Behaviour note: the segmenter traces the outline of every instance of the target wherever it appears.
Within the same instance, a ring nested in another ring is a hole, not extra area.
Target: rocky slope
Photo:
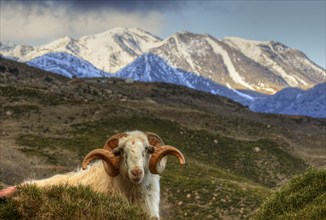
[[[64,52],[49,53],[31,60],[26,64],[45,70],[60,74],[70,78],[75,77],[81,78],[90,77],[106,77],[129,78],[139,81],[148,82],[162,82],[175,84],[184,86],[202,91],[227,97],[245,106],[256,112],[274,113],[281,114],[311,116],[309,117],[325,118],[326,106],[324,94],[326,94],[326,86],[316,86],[306,91],[297,88],[289,87],[278,92],[273,95],[266,95],[248,90],[235,90],[230,85],[224,86],[216,83],[211,79],[206,78],[200,75],[185,71],[181,69],[171,67],[160,57],[150,53],[143,54],[134,61],[114,74],[108,74],[98,69],[88,62],[82,59]]]
[[[87,61],[98,69],[110,73],[115,73],[145,53],[151,53],[160,57],[172,67],[196,74],[211,80],[218,84],[236,89],[244,89],[268,94],[272,94],[286,87],[298,87],[302,89],[307,89],[312,87],[317,83],[325,81],[325,70],[315,64],[299,51],[289,48],[279,42],[260,42],[231,37],[220,40],[206,34],[197,34],[186,32],[178,32],[163,40],[149,33],[137,28],[115,28],[102,33],[85,36],[78,39],[73,39],[69,37],[64,37],[48,44],[36,47],[21,45],[0,45],[0,55],[13,58],[23,62],[26,62],[50,52],[65,52]]]
[[[48,53],[40,57],[37,57],[27,62],[28,65],[47,71],[55,73],[71,78],[76,77],[80,78],[103,77],[109,77],[109,74],[98,69],[91,64],[89,62],[67,53]]]
[[[257,99],[251,106],[252,110],[257,112],[274,113],[292,115],[304,115],[312,117],[326,118],[326,83],[321,83],[306,91],[295,88],[288,88],[280,91],[272,96],[265,96],[267,97]]]

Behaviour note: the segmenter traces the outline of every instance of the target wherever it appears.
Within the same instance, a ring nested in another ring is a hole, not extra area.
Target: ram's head
[[[119,133],[109,138],[104,147],[104,149],[96,149],[87,154],[82,163],[82,168],[85,169],[90,162],[95,159],[102,159],[106,173],[110,176],[114,177],[119,175],[122,172],[126,172],[132,182],[137,183],[141,182],[149,170],[153,174],[159,174],[163,172],[165,168],[167,155],[175,155],[179,160],[180,165],[185,163],[185,159],[182,153],[175,147],[164,144],[161,138],[156,133],[148,132],[133,131],[131,132]]]

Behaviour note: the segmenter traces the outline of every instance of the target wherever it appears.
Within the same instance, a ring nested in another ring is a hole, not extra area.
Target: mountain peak
[[[178,35],[191,34],[195,34],[193,33],[188,31],[182,30],[180,31],[178,31],[174,33],[174,35]]]
[[[200,34],[192,32],[186,31],[178,31],[176,32],[169,37],[167,38],[171,38],[176,37],[178,38],[187,37],[204,36],[208,36],[205,34]]]
[[[122,34],[126,32],[130,32],[133,28],[118,27],[114,27],[116,28],[109,29],[103,32],[99,33],[100,34]]]
[[[63,36],[65,37],[62,37],[58,39],[47,44],[40,46],[42,47],[50,49],[60,48],[64,48],[68,46],[70,44],[75,42],[76,41],[72,38],[68,36]]]
[[[26,64],[51,72],[54,72],[67,77],[71,78],[75,76],[80,78],[91,77],[105,77],[109,76],[109,74],[98,69],[91,64],[87,61],[75,56],[65,52],[51,52],[53,53],[48,53],[44,55],[33,59]]]
[[[68,43],[72,41],[76,41],[74,39],[69,36],[65,35],[67,36],[64,36],[52,42],[64,42]]]
[[[243,38],[230,36],[229,37],[225,37],[224,36],[223,41],[230,42],[240,45],[238,44],[244,44],[253,46],[257,46],[263,44],[267,44],[270,42],[268,41],[261,41],[251,40]]]
[[[64,41],[68,41],[75,40],[69,36],[65,35],[67,36],[65,36],[60,39]]]
[[[119,36],[129,34],[141,36],[149,38],[156,41],[161,39],[156,36],[152,35],[151,33],[147,32],[142,29],[134,27],[116,27],[97,34],[91,35],[92,36],[99,37],[104,36]],[[80,39],[87,37],[88,36],[85,36]]]

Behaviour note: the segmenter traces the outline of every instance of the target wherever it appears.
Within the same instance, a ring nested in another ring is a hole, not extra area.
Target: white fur
[[[128,136],[120,139],[118,147],[123,149],[122,158],[120,166],[120,174],[116,177],[112,177],[108,176],[104,169],[102,161],[98,161],[88,166],[87,170],[80,170],[76,172],[72,172],[65,174],[56,175],[47,179],[30,181],[24,182],[28,184],[32,183],[42,187],[62,184],[77,185],[81,184],[90,186],[95,191],[114,195],[118,195],[125,199],[129,202],[135,204],[140,207],[151,216],[150,217],[159,219],[160,186],[159,181],[160,177],[151,173],[148,168],[148,163],[150,156],[146,151],[146,148],[149,144],[146,136],[143,132],[137,131],[127,132]],[[141,169],[143,174],[135,178],[131,172],[132,169]],[[160,170],[164,170],[166,161],[164,157],[159,165]]]

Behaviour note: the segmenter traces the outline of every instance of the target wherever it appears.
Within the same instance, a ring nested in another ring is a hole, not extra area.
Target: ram
[[[180,164],[185,164],[185,159],[182,153],[176,148],[165,144],[157,134],[151,132],[131,131],[129,132],[121,133],[114,135],[108,139],[104,146],[104,149],[96,149],[88,153],[85,157],[82,163],[82,169],[76,172],[72,172],[65,174],[56,175],[48,179],[27,181],[22,184],[35,184],[38,186],[43,187],[62,184],[77,185],[81,184],[90,186],[95,191],[113,195],[118,195],[143,209],[150,217],[159,219],[160,188],[159,179],[159,175],[164,171],[167,160],[167,155],[173,155],[177,157]],[[16,188],[12,187],[0,192],[3,196],[11,194]],[[97,161],[91,164],[89,163],[99,158],[102,161]]]

